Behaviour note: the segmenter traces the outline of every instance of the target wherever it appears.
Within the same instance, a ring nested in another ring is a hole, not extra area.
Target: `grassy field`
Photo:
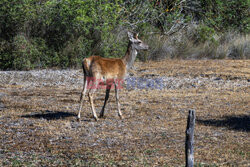
[[[162,89],[136,86],[132,88],[125,85],[120,91],[120,98],[124,119],[120,120],[117,113],[114,90],[111,90],[109,102],[106,107],[105,117],[98,122],[94,121],[88,100],[86,96],[83,109],[81,122],[76,121],[76,116],[79,105],[80,92],[82,88],[82,70],[47,70],[23,72],[0,72],[0,166],[185,166],[185,137],[186,121],[189,109],[194,109],[196,113],[195,142],[195,166],[250,166],[250,64],[250,60],[168,60],[158,62],[135,63],[135,69],[130,72],[130,77],[145,79],[152,82],[159,80]],[[100,111],[104,100],[105,90],[99,90],[96,95],[95,103],[97,111]]]

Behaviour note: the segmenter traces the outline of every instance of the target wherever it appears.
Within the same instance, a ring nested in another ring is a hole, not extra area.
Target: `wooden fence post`
[[[186,138],[185,146],[186,162],[186,167],[193,167],[194,163],[194,145],[193,147],[194,141],[194,135],[195,119],[195,111],[193,110],[189,110],[189,113],[187,121]]]

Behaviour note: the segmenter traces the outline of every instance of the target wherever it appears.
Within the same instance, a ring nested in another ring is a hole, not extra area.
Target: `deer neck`
[[[123,58],[123,60],[126,66],[127,70],[131,68],[136,58],[137,54],[137,50],[134,48],[132,46],[131,42],[129,42],[126,54],[125,55]]]

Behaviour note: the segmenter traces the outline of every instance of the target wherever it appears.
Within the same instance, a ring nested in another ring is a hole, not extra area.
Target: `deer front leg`
[[[104,104],[100,113],[100,116],[98,117],[102,118],[104,116],[104,112],[106,104],[106,102],[107,102],[109,98],[109,94],[110,92],[111,86],[107,86],[106,88],[106,92]]]
[[[117,83],[114,83],[115,87],[115,91],[116,99],[118,110],[118,114],[121,119],[123,119],[123,117],[120,109],[120,105],[118,91],[118,87]]]
[[[98,117],[97,117],[95,109],[93,100],[94,94],[96,89],[94,88],[92,90],[91,88],[89,92],[88,96],[89,94],[89,99],[92,111],[94,117],[96,121],[98,121]]]
[[[80,111],[81,113],[84,98],[86,93],[87,87],[87,80],[85,76],[84,77],[84,82],[83,89],[81,93],[80,100],[80,106],[77,118],[78,118],[79,121],[80,119],[81,115],[80,117]]]

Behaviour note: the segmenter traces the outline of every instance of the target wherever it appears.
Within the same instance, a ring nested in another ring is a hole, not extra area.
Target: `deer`
[[[84,75],[83,89],[81,93],[80,100],[80,106],[79,111],[77,116],[78,122],[81,117],[81,113],[83,102],[87,90],[88,88],[88,95],[90,104],[94,118],[97,122],[99,120],[96,114],[96,111],[94,105],[94,94],[97,89],[99,84],[106,84],[106,93],[104,103],[101,111],[99,117],[100,118],[104,117],[104,113],[105,107],[109,97],[110,90],[112,86],[115,88],[115,92],[116,100],[118,111],[118,116],[123,119],[122,113],[120,108],[119,95],[119,91],[118,84],[121,83],[116,81],[123,81],[128,71],[132,66],[136,58],[138,51],[143,50],[148,50],[149,46],[142,41],[143,40],[138,39],[138,33],[127,32],[129,40],[126,53],[123,58],[105,58],[98,56],[93,55],[87,58],[84,58],[82,62],[82,67]]]

